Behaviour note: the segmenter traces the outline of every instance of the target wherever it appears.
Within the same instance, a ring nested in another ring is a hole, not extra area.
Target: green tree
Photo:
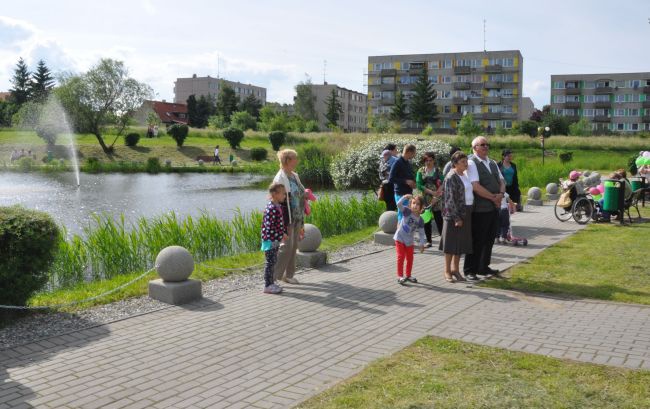
[[[231,126],[240,130],[245,131],[248,129],[256,130],[257,126],[257,123],[255,119],[251,114],[246,111],[239,111],[234,113],[231,117]]]
[[[390,119],[397,122],[402,123],[408,119],[407,105],[405,97],[401,91],[402,90],[398,90],[395,96],[395,103],[390,113]]]
[[[0,101],[0,126],[8,127],[12,125],[12,117],[16,112],[16,106],[12,102],[6,101]]]
[[[238,99],[233,88],[229,86],[224,82],[221,83],[221,90],[218,96],[216,104],[216,114],[223,116],[226,121],[230,124],[230,119],[232,114],[237,111]]]
[[[529,137],[533,137],[537,136],[538,132],[539,123],[535,121],[530,120],[528,121],[522,121],[520,127],[520,129],[522,133],[531,136]]]
[[[553,114],[549,112],[544,117],[542,122],[542,126],[546,127],[547,125],[550,129],[550,133],[553,135],[569,135],[569,125],[571,124],[571,120],[566,117]]]
[[[188,97],[186,102],[187,106],[188,116],[188,126],[196,127],[198,120],[197,101],[196,96],[193,94]]]
[[[19,108],[21,105],[28,101],[31,95],[30,93],[31,85],[31,75],[25,62],[22,57],[21,57],[16,65],[13,78],[10,80],[13,86],[10,90],[12,102]]]
[[[315,102],[316,98],[313,93],[311,80],[307,79],[305,82],[301,82],[295,86],[296,96],[294,99],[294,105],[295,113],[306,121],[313,120],[318,120],[315,108]]]
[[[193,126],[200,128],[205,128],[208,124],[210,116],[216,114],[216,105],[212,98],[208,96],[202,95],[197,99],[196,106],[195,122]]]
[[[55,93],[68,113],[77,132],[93,134],[106,154],[112,154],[114,145],[136,110],[140,107],[145,99],[151,99],[154,91],[147,85],[127,76],[129,72],[122,62],[110,59],[102,59],[84,75],[64,77],[61,81],[61,85],[55,89]],[[103,135],[105,127],[112,124],[118,125],[118,132],[113,142],[108,146],[104,140]]]
[[[327,107],[326,112],[324,115],[327,120],[327,127],[334,127],[338,125],[339,118],[343,112],[342,105],[338,98],[337,94],[336,89],[333,88],[331,92],[329,97],[325,101]]]
[[[458,134],[463,136],[472,137],[476,136],[480,134],[482,130],[481,126],[475,121],[472,113],[468,113],[463,116],[458,125]]]
[[[579,121],[569,125],[569,135],[574,136],[589,136],[592,134],[592,130],[591,123],[587,119],[583,117]]]
[[[251,115],[258,121],[260,114],[260,109],[262,108],[262,104],[254,95],[250,94],[249,96],[242,101],[239,105],[239,111],[243,111],[247,112]]]
[[[410,104],[410,118],[422,127],[434,122],[437,116],[437,110],[435,102],[435,99],[437,95],[430,80],[429,80],[426,68],[423,68],[414,86],[414,92]]]
[[[39,60],[36,71],[32,74],[32,80],[30,86],[30,93],[32,97],[38,101],[42,101],[46,99],[54,86],[55,81],[54,80],[49,69],[43,60]]]

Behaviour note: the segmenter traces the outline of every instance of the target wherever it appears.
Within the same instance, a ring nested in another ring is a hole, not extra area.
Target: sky
[[[41,58],[54,73],[66,72],[83,73],[104,57],[124,61],[132,77],[153,87],[157,99],[172,101],[175,78],[206,75],[267,87],[267,101],[292,103],[295,84],[310,78],[313,83],[326,82],[366,93],[368,56],[480,51],[484,48],[484,24],[487,51],[519,49],[523,56],[523,95],[531,97],[537,109],[550,102],[550,74],[630,72],[650,72],[650,1],[646,0],[491,0],[467,0],[460,2],[433,0],[372,1],[310,0],[247,1],[197,0],[113,0],[109,2],[66,0],[51,2],[28,0],[0,0],[0,91],[8,91],[17,59],[22,56],[32,70]]]

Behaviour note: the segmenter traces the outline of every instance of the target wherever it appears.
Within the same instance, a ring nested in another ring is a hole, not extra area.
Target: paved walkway
[[[299,275],[302,285],[288,287],[282,296],[264,295],[257,291],[238,291],[183,307],[176,307],[10,349],[0,351],[0,409],[13,407],[80,408],[188,408],[288,408],[348,377],[373,360],[391,354],[427,334],[589,362],[650,369],[650,307],[599,302],[558,300],[446,283],[442,278],[442,258],[436,250],[416,255],[415,274],[422,283],[402,288],[394,282],[394,252],[388,250]],[[579,228],[574,222],[560,223],[554,219],[551,206],[536,208],[515,216],[516,234],[529,237],[529,247],[495,246],[494,267],[505,268],[528,258]]]

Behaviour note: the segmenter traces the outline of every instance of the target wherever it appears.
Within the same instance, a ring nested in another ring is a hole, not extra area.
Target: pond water
[[[243,213],[263,209],[267,201],[267,192],[263,189],[250,186],[259,181],[270,180],[269,176],[235,174],[81,174],[81,186],[77,187],[74,173],[43,174],[33,173],[0,173],[0,206],[20,204],[27,208],[48,212],[61,225],[66,227],[69,233],[81,234],[83,230],[92,220],[92,213],[108,214],[115,217],[123,213],[127,221],[134,221],[141,217],[155,217],[173,210],[181,219],[188,215],[197,216],[203,211],[222,219],[230,219],[235,215],[238,207]],[[361,196],[359,191],[326,192],[344,197]]]

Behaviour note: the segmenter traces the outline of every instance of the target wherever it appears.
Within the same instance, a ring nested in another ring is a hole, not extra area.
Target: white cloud
[[[142,7],[147,14],[151,16],[158,14],[158,10],[154,5],[152,0],[142,0],[141,5],[142,3]]]

